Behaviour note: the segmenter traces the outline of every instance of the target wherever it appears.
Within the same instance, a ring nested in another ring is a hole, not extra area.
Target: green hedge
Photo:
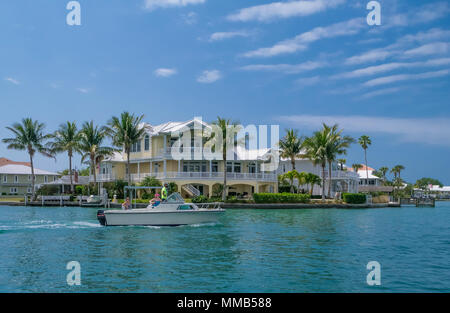
[[[365,204],[366,202],[366,195],[361,193],[343,193],[342,197],[343,197],[344,202],[348,203],[349,204]]]
[[[310,200],[310,195],[308,194],[302,194],[280,193],[255,193],[253,196],[255,202],[258,203],[308,203]]]

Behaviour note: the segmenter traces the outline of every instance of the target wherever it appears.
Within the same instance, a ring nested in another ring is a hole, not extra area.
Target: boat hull
[[[99,211],[97,215],[100,224],[107,226],[174,226],[209,223],[215,223],[225,210],[219,209],[214,210],[198,210],[180,211],[158,212],[147,210],[111,211]]]

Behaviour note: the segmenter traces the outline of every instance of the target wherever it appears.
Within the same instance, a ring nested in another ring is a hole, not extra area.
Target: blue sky
[[[446,1],[431,2],[398,0],[380,1],[382,26],[369,26],[366,22],[368,1],[322,0],[301,1],[241,0],[99,0],[95,1],[81,0],[81,26],[67,26],[67,0],[13,0],[0,2],[0,138],[10,136],[4,127],[27,116],[46,123],[48,131],[53,131],[62,121],[71,120],[79,122],[90,120],[101,123],[125,110],[145,115],[146,122],[157,124],[170,120],[186,120],[199,115],[209,122],[219,115],[238,120],[243,124],[279,124],[282,129],[295,128],[307,136],[323,122],[338,123],[351,135],[369,134],[374,144],[369,149],[369,165],[376,167],[403,164],[406,168],[403,178],[412,181],[424,176],[432,176],[450,185],[450,168],[448,164],[450,145],[449,71],[450,67],[450,4]],[[37,166],[44,169],[59,170],[67,167],[67,158],[61,154],[56,161],[38,157]],[[348,163],[363,163],[363,151],[356,145],[349,150]],[[5,144],[0,144],[0,155],[19,160],[27,160],[25,153],[6,150]]]

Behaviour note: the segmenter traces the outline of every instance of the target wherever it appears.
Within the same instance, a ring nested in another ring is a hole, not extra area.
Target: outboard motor
[[[98,210],[97,214],[97,218],[99,222],[102,226],[106,226],[106,218],[104,212],[104,210]]]

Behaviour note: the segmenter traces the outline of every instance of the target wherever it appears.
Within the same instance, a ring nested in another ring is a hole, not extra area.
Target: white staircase
[[[190,196],[194,196],[195,197],[200,195],[202,193],[199,190],[192,185],[190,184],[186,185],[184,185],[182,186],[183,190],[187,192]]]

